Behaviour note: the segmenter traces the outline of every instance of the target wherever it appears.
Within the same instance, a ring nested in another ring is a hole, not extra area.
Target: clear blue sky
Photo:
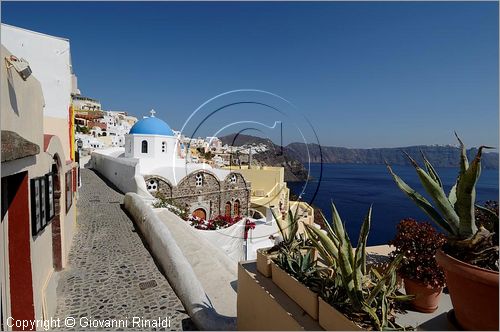
[[[105,109],[124,110],[140,117],[152,108],[175,129],[180,128],[190,113],[206,100],[225,91],[242,88],[260,89],[276,93],[294,103],[310,120],[324,145],[355,147],[389,147],[422,144],[456,144],[452,131],[457,130],[468,146],[484,144],[497,146],[499,138],[498,63],[498,2],[448,2],[376,3],[356,2],[276,3],[248,2],[229,3],[119,2],[2,2],[2,22],[37,31],[70,39],[73,64],[82,94],[99,99]],[[244,112],[253,113],[248,104]],[[293,132],[287,139],[294,140]]]

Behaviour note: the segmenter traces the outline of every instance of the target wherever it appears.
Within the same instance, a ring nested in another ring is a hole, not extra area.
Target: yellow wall
[[[246,166],[230,166],[225,168],[242,174],[246,180],[251,182],[251,203],[255,205],[264,206],[268,207],[272,206],[279,208],[280,199],[284,204],[285,212],[288,208],[289,190],[285,181],[284,180],[284,167],[270,167],[266,166],[262,167],[254,166],[250,169]]]
[[[56,118],[52,117],[44,116],[43,121],[43,129],[45,134],[49,134],[53,135],[58,136],[61,142],[64,153],[64,159],[62,155],[60,159],[63,159],[63,163],[66,161],[71,160],[71,154],[69,128],[69,119]]]

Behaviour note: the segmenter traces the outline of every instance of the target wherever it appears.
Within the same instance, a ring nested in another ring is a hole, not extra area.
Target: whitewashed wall
[[[147,190],[144,179],[138,172],[138,160],[134,160],[121,158],[117,158],[113,155],[109,155],[96,151],[91,154],[91,167],[95,169],[124,193],[132,192],[146,198],[153,198]]]
[[[36,77],[41,83],[45,101],[44,115],[59,118],[63,118],[68,119],[68,111],[71,101],[71,93],[72,87],[70,45],[69,40],[19,28],[4,24],[1,24],[1,31],[2,43],[14,56],[25,58],[29,63],[32,70],[32,75]]]

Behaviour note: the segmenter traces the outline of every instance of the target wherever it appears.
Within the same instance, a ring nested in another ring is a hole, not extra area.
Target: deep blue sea
[[[352,242],[356,245],[360,227],[368,210],[369,206],[373,203],[371,230],[368,240],[369,245],[385,244],[394,237],[397,223],[403,218],[410,217],[419,220],[431,221],[395,184],[385,165],[333,164],[323,164],[323,169],[321,181],[319,181],[321,164],[311,164],[311,174],[314,179],[306,182],[287,183],[292,192],[298,195],[303,191],[302,200],[310,203],[317,189],[313,203],[322,209],[328,220],[331,221],[331,200],[333,200],[341,217],[345,224]],[[477,187],[477,202],[482,203],[487,200],[498,200],[499,175],[498,170],[489,170],[483,169]],[[413,167],[395,165],[393,169],[405,182],[429,199],[421,185]],[[457,179],[457,168],[436,168],[447,193]]]

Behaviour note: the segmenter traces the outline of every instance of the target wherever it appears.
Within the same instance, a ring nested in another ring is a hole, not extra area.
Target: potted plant
[[[319,325],[328,330],[391,329],[402,328],[395,321],[394,312],[397,302],[409,300],[408,296],[398,293],[397,284],[396,270],[403,257],[401,254],[396,256],[389,265],[384,274],[380,274],[376,269],[367,268],[366,261],[366,246],[371,220],[371,206],[362,225],[356,249],[353,248],[345,228],[334,204],[332,202],[332,225],[325,221],[326,232],[305,224],[306,232],[327,266],[331,267],[330,272],[321,290],[319,304]]]
[[[458,323],[462,328],[472,330],[498,330],[499,326],[498,313],[499,308],[498,289],[499,276],[498,271],[498,243],[496,242],[498,225],[498,214],[485,207],[477,207],[485,213],[490,222],[481,223],[476,220],[475,211],[476,184],[480,175],[482,150],[488,147],[480,146],[474,159],[469,165],[464,144],[457,135],[461,150],[459,174],[456,183],[446,195],[442,183],[434,168],[423,154],[423,159],[426,170],[420,168],[416,162],[407,154],[411,163],[415,168],[418,176],[424,188],[433,201],[434,205],[407,184],[387,165],[389,171],[399,188],[411,198],[447,235],[447,242],[442,249],[437,251],[436,258],[438,263],[444,270],[447,284],[454,309],[454,314]]]
[[[296,240],[298,229],[298,216],[297,211],[294,213],[289,209],[287,217],[284,221],[286,225],[282,225],[279,221],[273,210],[271,210],[274,219],[278,227],[280,235],[280,241],[272,247],[264,248],[257,249],[257,261],[256,263],[258,272],[259,272],[266,277],[271,277],[272,273],[271,265],[272,259],[276,258],[279,249],[284,246],[288,246],[292,244],[292,242]]]
[[[438,266],[435,258],[436,252],[446,241],[445,236],[434,229],[430,223],[426,222],[419,222],[410,218],[401,220],[397,226],[397,232],[395,238],[388,243],[394,246],[395,250],[389,256],[396,257],[401,254],[405,255],[401,264],[398,268],[399,275],[403,278],[406,294],[416,296],[410,302],[416,310],[427,313],[433,312],[438,308],[439,300],[444,285],[445,279],[443,270]]]
[[[322,279],[321,273],[323,268],[318,267],[314,258],[314,250],[309,248],[305,254],[303,248],[299,242],[295,242],[291,247],[281,247],[277,255],[272,264],[272,281],[281,289],[308,314],[314,319],[318,320],[318,291],[321,289]]]

